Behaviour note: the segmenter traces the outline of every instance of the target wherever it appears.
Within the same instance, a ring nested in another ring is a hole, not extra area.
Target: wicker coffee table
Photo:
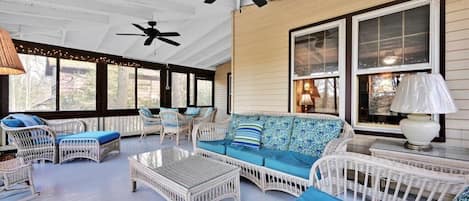
[[[136,192],[136,183],[137,181],[150,187],[159,193],[168,200],[187,201],[203,201],[222,200],[226,198],[232,198],[237,201],[240,201],[240,181],[239,168],[210,159],[204,158],[200,156],[191,154],[187,151],[179,148],[173,147],[150,152],[143,153],[129,157],[130,177],[133,192]]]

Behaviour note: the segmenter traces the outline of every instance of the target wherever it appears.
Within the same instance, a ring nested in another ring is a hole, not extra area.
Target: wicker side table
[[[239,168],[210,159],[195,155],[191,155],[187,151],[177,148],[169,148],[140,154],[129,157],[130,177],[133,192],[135,192],[137,181],[150,187],[162,195],[166,200],[183,201],[197,201],[201,200],[208,201],[216,200],[217,201],[232,197],[235,201],[240,201],[240,181]]]
[[[399,162],[413,166],[436,171],[448,173],[469,175],[469,149],[465,148],[438,146],[440,145],[434,145],[432,150],[428,151],[417,151],[404,148],[404,142],[391,141],[385,140],[376,140],[369,149],[372,155],[373,156]]]

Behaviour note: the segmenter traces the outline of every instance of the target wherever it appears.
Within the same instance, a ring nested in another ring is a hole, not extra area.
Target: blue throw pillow
[[[186,115],[191,115],[196,116],[194,115],[199,115],[200,111],[200,108],[194,107],[187,107],[186,111],[185,112]]]
[[[14,128],[25,127],[24,123],[20,120],[16,119],[12,119],[8,118],[10,119],[4,119],[3,118],[2,123],[5,125],[9,127]]]
[[[237,128],[240,122],[253,121],[257,121],[259,120],[259,116],[253,115],[255,116],[247,115],[232,114],[229,127],[228,130],[228,132],[226,136],[226,139],[233,139],[235,135],[236,131]]]
[[[32,115],[32,118],[40,125],[44,125],[45,124],[38,116],[34,115]]]
[[[169,108],[161,107],[160,110],[160,112],[172,111],[173,112],[178,112],[180,111],[176,108]]]
[[[241,122],[236,130],[236,132],[233,140],[232,145],[238,146],[242,146],[251,148],[258,149],[260,148],[262,132],[263,128],[263,122],[261,121],[250,121],[248,122]]]
[[[458,196],[455,200],[458,201],[469,201],[469,187],[466,187],[464,191],[460,194]]]
[[[141,107],[140,110],[142,114],[146,117],[152,117],[152,112],[150,111],[151,110],[145,107]]]

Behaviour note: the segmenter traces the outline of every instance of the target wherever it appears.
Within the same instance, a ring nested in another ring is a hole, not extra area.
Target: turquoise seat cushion
[[[288,150],[288,146],[290,142],[290,137],[292,130],[294,117],[290,117],[286,116],[285,117],[273,116],[261,116],[259,120],[264,121],[264,128],[262,136],[262,146],[266,148],[281,150]]]
[[[21,120],[8,118],[4,118],[3,120],[2,118],[2,123],[7,126],[13,128],[25,127],[24,123]]]
[[[144,121],[143,124],[144,122],[144,126],[154,126],[161,125],[161,122],[159,121]]]
[[[226,153],[226,145],[227,145],[231,144],[231,140],[220,140],[216,141],[199,141],[197,142],[197,146],[202,149],[220,154],[225,155]]]
[[[143,107],[142,107],[139,109],[142,114],[146,117],[150,117],[151,118],[153,116],[152,113],[149,108]]]
[[[251,148],[255,149],[259,149],[260,147],[261,141],[261,137],[264,123],[261,121],[249,121],[247,122],[240,122],[235,134],[232,144],[232,145],[237,146],[242,146]]]
[[[61,141],[65,139],[80,139],[87,138],[96,139],[98,140],[100,144],[105,144],[119,138],[120,137],[120,133],[115,131],[92,131],[90,132],[86,132],[75,134],[62,136],[58,136],[56,139],[56,143],[59,144],[60,142]]]
[[[226,138],[229,139],[233,139],[235,135],[236,130],[239,124],[239,122],[254,121],[255,121],[259,120],[259,116],[255,115],[251,116],[252,115],[245,115],[233,114],[231,117],[231,119],[230,124],[228,128],[228,132]]]
[[[270,156],[265,158],[265,162],[264,166],[275,170],[296,176],[301,177],[305,179],[309,179],[310,170],[314,162],[320,158],[289,151],[282,151],[284,152],[275,153]]]
[[[264,165],[264,158],[267,157],[274,155],[272,154],[277,154],[281,151],[264,148],[259,149],[255,149],[244,147],[235,146],[231,145],[227,145],[226,148],[226,155],[233,158],[257,165],[262,166]]]
[[[176,108],[169,108],[161,107],[160,110],[160,112],[172,111],[173,112],[178,112],[180,111]]]
[[[289,151],[291,151],[313,156],[317,157],[321,156],[323,152],[325,147],[330,141],[339,137],[343,127],[343,122],[339,119],[324,119],[302,118],[295,118],[293,124],[293,128],[289,147]]]
[[[186,111],[185,112],[186,115],[192,115],[196,116],[194,115],[199,115],[200,111],[200,108],[194,107],[187,107]]]
[[[309,187],[303,194],[298,197],[296,201],[341,201],[341,199],[335,197],[329,194],[319,190],[313,187]]]
[[[469,187],[466,187],[463,192],[459,194],[457,198],[454,200],[459,201],[469,201]]]

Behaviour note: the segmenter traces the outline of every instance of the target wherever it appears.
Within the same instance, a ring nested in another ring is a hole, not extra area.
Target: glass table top
[[[130,157],[132,159],[147,167],[152,169],[160,167],[164,165],[170,164],[185,158],[187,158],[191,155],[193,155],[188,151],[180,148],[174,147],[170,147],[172,148],[167,148],[154,151],[137,154]]]
[[[448,146],[444,146],[434,143],[432,149],[428,151],[421,151],[408,149],[404,147],[404,142],[397,141],[383,140],[378,139],[369,149],[374,149],[391,151],[400,152],[419,155],[435,157],[450,159],[454,160],[469,161],[469,149],[467,148],[454,147]]]

